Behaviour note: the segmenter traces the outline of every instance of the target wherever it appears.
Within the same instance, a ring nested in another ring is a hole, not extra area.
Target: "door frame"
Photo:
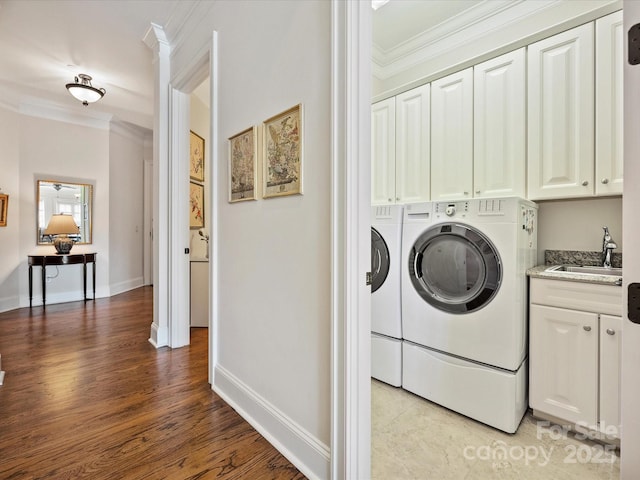
[[[372,65],[371,58],[371,5],[366,2],[346,2],[342,0],[332,0],[331,147],[332,151],[331,262],[331,327],[331,479],[371,478],[371,424],[370,311],[371,291],[364,280],[371,267],[370,247],[371,243],[371,182],[370,178]]]

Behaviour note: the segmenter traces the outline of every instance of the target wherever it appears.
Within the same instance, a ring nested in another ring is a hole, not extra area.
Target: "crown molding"
[[[144,146],[147,136],[152,136],[152,131],[148,129],[114,118],[110,123],[110,132],[119,135],[137,143],[141,146]]]
[[[73,111],[65,107],[53,104],[33,103],[27,100],[19,104],[19,114],[52,120],[104,130],[109,130],[109,126],[113,115],[94,111],[84,112]]]
[[[516,0],[501,0],[489,2],[482,2],[445,22],[423,32],[391,49],[384,51],[374,45],[373,52],[373,68],[375,76],[383,80],[398,74],[412,67],[429,61],[444,54],[448,51],[463,48],[465,44],[470,44],[499,30],[512,23],[525,20],[567,0],[538,0],[534,1]]]

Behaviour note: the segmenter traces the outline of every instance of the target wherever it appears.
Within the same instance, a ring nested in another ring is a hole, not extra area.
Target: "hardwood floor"
[[[152,315],[152,288],[144,287],[111,298],[46,306],[46,312],[40,307],[0,313],[0,351],[5,378],[0,390],[0,479],[206,479],[302,479],[306,478],[233,410],[214,393],[207,382],[207,329],[192,329],[192,346],[173,350],[167,348],[155,349],[148,341]]]

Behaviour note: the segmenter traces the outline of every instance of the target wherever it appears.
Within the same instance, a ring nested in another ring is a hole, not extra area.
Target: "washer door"
[[[380,234],[374,227],[371,227],[371,249],[372,293],[378,290],[382,286],[388,275],[390,266],[390,256],[388,247],[382,236]]]
[[[488,239],[482,233],[470,226],[451,223],[444,223],[428,229],[420,235],[414,244],[409,256],[409,272],[411,281],[418,294],[427,302],[438,309],[450,313],[462,314],[472,312],[485,306],[491,301],[499,289],[502,276],[502,266],[498,252]]]

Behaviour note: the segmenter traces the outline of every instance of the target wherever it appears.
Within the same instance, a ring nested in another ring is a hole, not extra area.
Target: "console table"
[[[87,299],[87,263],[93,263],[92,272],[93,300],[95,300],[96,270],[95,264],[97,253],[84,253],[82,254],[63,254],[41,255],[28,255],[29,275],[29,291],[30,309],[32,306],[33,280],[33,266],[38,266],[42,267],[42,303],[44,308],[46,305],[46,266],[56,266],[78,264],[83,264],[83,277],[84,299],[86,303]]]

